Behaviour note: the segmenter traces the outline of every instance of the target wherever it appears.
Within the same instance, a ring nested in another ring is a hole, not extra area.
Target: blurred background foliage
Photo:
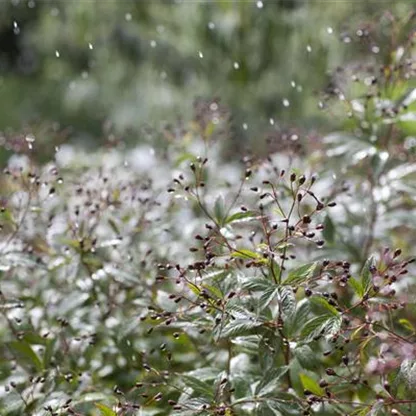
[[[229,148],[231,156],[244,143],[250,142],[261,150],[269,129],[282,129],[295,125],[299,129],[330,131],[339,123],[320,110],[319,101],[323,91],[330,92],[341,78],[333,75],[340,68],[373,54],[381,61],[388,56],[392,42],[399,42],[397,27],[402,19],[407,18],[412,8],[412,1],[379,2],[282,0],[277,1],[121,1],[13,0],[0,2],[0,130],[9,136],[25,127],[26,134],[33,134],[46,145],[40,155],[48,159],[56,144],[69,139],[91,147],[122,137],[129,145],[148,140],[155,144],[155,136],[167,130],[173,136],[179,119],[190,120],[204,110],[203,100],[220,101],[227,115]],[[393,25],[386,13],[386,6],[395,18]],[[381,19],[381,24],[374,33],[372,25]]]

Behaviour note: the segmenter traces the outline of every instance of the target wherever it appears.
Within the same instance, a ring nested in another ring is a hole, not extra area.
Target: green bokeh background
[[[415,3],[409,0],[383,1],[328,0],[222,1],[37,0],[3,0],[0,4],[0,130],[6,132],[20,131],[23,125],[48,142],[54,142],[54,130],[69,129],[68,139],[93,147],[107,140],[109,134],[121,134],[130,144],[145,140],[143,128],[161,129],[167,124],[191,117],[193,101],[198,97],[209,99],[216,97],[229,108],[232,115],[232,136],[237,141],[255,141],[268,126],[270,117],[280,124],[309,129],[329,130],[334,127],[332,120],[318,110],[319,95],[330,83],[330,75],[336,68],[366,55],[375,46],[383,53],[383,44],[377,44],[381,39],[368,39],[358,42],[357,27],[368,28],[385,13],[392,12],[399,18],[408,15]]]

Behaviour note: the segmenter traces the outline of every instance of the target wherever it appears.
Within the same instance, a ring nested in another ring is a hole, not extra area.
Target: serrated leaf
[[[248,290],[255,291],[262,291],[267,290],[271,288],[275,289],[277,287],[276,286],[272,281],[261,276],[262,277],[258,277],[250,278],[250,279],[243,282],[243,288]]]
[[[313,394],[317,396],[323,396],[325,393],[323,389],[319,386],[318,382],[314,380],[314,379],[303,373],[302,372],[299,376],[303,387],[304,389],[309,391]]]
[[[275,287],[270,287],[265,290],[264,290],[259,299],[260,310],[264,310],[276,297],[279,291],[279,289]]]
[[[297,283],[297,284],[305,281],[313,277],[315,277],[316,272],[319,270],[319,264],[318,262],[314,262],[302,266],[289,272],[289,274],[287,278],[284,282],[284,284],[290,284]]]
[[[262,326],[262,322],[256,320],[242,319],[236,319],[231,321],[226,325],[222,329],[219,335],[221,338],[225,338],[238,336],[247,335],[251,333],[254,329]]]
[[[339,330],[341,326],[341,319],[339,316],[327,315],[318,316],[308,321],[304,326],[301,331],[301,336],[304,341],[308,341],[320,335],[325,336],[332,336],[336,334]]]
[[[255,391],[255,395],[261,397],[266,396],[271,393],[275,393],[277,388],[280,383],[280,379],[285,375],[288,370],[288,366],[283,366],[285,367],[273,368],[269,369],[265,374],[256,387]]]
[[[192,389],[196,394],[201,395],[210,400],[214,399],[214,394],[213,387],[197,378],[192,376],[183,374],[181,377],[182,381],[184,382],[186,386],[192,388]]]
[[[283,318],[284,321],[292,317],[296,310],[296,301],[294,293],[291,287],[288,287],[284,286],[279,289],[280,305]]]

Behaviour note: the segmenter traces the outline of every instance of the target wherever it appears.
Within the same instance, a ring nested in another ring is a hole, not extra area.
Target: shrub
[[[413,415],[415,408],[416,365],[415,358],[414,262],[411,257],[415,230],[411,221],[416,193],[414,186],[414,157],[410,147],[415,105],[414,85],[413,38],[397,60],[399,45],[375,83],[365,78],[358,91],[337,88],[325,97],[335,115],[342,105],[352,110],[341,132],[326,137],[318,144],[304,143],[312,153],[309,161],[288,148],[265,158],[249,156],[237,163],[221,160],[221,126],[207,119],[187,126],[180,139],[173,138],[163,151],[144,146],[126,150],[121,143],[88,154],[68,145],[58,148],[51,163],[38,166],[30,154],[37,141],[31,136],[26,137],[27,152],[12,156],[1,178],[1,342],[0,378],[4,387],[0,394],[0,406],[3,415],[243,415]]]

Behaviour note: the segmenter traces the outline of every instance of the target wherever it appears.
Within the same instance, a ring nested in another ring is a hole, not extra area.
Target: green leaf
[[[335,335],[340,329],[342,320],[339,316],[327,315],[321,315],[313,318],[307,322],[304,326],[301,331],[301,336],[304,341],[307,342],[320,335],[328,337]]]
[[[403,319],[399,319],[399,323],[404,327],[410,331],[413,332],[415,332],[415,328],[411,322],[409,320],[402,318]]]
[[[214,217],[220,226],[224,225],[225,215],[226,212],[225,205],[224,197],[221,195],[216,199],[214,207]]]
[[[301,335],[303,339],[304,338],[310,336],[314,337],[320,333],[323,325],[330,319],[330,315],[321,315],[323,316],[318,316],[313,318],[306,322],[301,331]]]
[[[214,398],[214,392],[212,386],[211,386],[205,382],[202,381],[195,377],[193,377],[189,375],[184,374],[180,376],[183,382],[184,382],[186,386],[192,388],[195,393],[211,400]]]
[[[117,416],[116,412],[113,411],[113,410],[106,406],[102,404],[96,402],[95,407],[99,409],[100,411],[101,416]]]
[[[283,401],[270,400],[266,402],[268,407],[274,412],[273,414],[277,416],[297,416],[301,414],[302,410],[299,404],[293,401],[293,397],[285,399],[288,401]]]
[[[225,338],[251,334],[255,328],[258,328],[262,326],[262,322],[258,321],[254,319],[250,320],[251,319],[236,319],[231,321],[226,325],[222,329],[219,334],[220,338]]]
[[[46,368],[48,368],[50,364],[52,356],[53,356],[55,344],[56,344],[56,339],[50,339],[52,340],[48,340],[46,346],[43,356],[43,366]]]
[[[120,230],[114,220],[110,218],[108,221],[109,224],[112,229],[116,235],[121,235]]]
[[[289,318],[293,316],[296,310],[296,302],[295,295],[291,287],[284,286],[279,289],[281,311],[283,316],[283,320],[289,319]]]
[[[258,277],[250,278],[243,283],[243,287],[244,289],[256,292],[256,291],[260,291],[262,292],[271,288],[273,288],[274,289],[278,287],[270,280],[262,276]]]
[[[280,383],[280,379],[286,374],[288,370],[287,366],[281,367],[268,369],[260,381],[255,390],[255,395],[261,397],[267,396],[267,395],[275,393]]]
[[[301,328],[306,322],[311,310],[309,300],[305,299],[300,302],[299,302],[297,306],[296,311],[294,318],[294,324],[297,328]]]
[[[42,362],[32,348],[27,342],[23,341],[13,341],[8,344],[10,350],[17,358],[21,358],[25,362],[35,367],[37,371],[43,371],[43,366]]]
[[[324,225],[323,236],[326,241],[327,242],[331,244],[334,242],[335,236],[335,226],[329,215],[327,215],[324,221]]]
[[[287,278],[284,282],[284,284],[291,284],[295,283],[297,284],[305,281],[316,276],[316,274],[319,269],[319,264],[318,262],[314,262],[302,266],[290,272]]]
[[[276,277],[276,279],[279,279],[279,277],[281,274],[281,268],[277,261],[276,261],[272,259],[271,262],[271,268],[272,270],[270,278],[274,280],[274,277]]]
[[[316,353],[307,345],[300,345],[295,348],[293,352],[296,358],[301,366],[302,367],[308,370],[315,370],[317,367],[318,362],[317,360]]]
[[[365,292],[362,283],[360,282],[356,279],[352,277],[349,280],[348,278],[348,283],[352,288],[354,290],[355,294],[361,298],[362,298]]]
[[[329,303],[325,298],[318,296],[314,296],[310,298],[311,305],[312,304],[318,307],[321,311],[325,312],[326,311],[335,316],[339,316],[339,313],[335,307],[329,304]]]
[[[302,385],[304,389],[309,391],[313,394],[317,396],[323,396],[325,393],[323,389],[319,386],[318,382],[314,380],[314,379],[303,373],[300,373],[300,378]]]
[[[231,254],[232,257],[246,259],[252,259],[250,260],[261,258],[261,256],[257,253],[254,252],[247,249],[238,249]]]
[[[372,283],[372,277],[371,268],[375,266],[375,262],[373,257],[370,257],[365,263],[363,268],[361,272],[361,283],[363,287],[365,293],[368,291]]]
[[[232,223],[240,222],[249,220],[255,217],[256,217],[256,213],[252,211],[247,211],[245,212],[239,212],[231,215],[226,218],[224,222],[224,225]]]
[[[264,310],[276,297],[279,291],[280,290],[276,287],[271,286],[265,290],[264,290],[259,299],[260,310]]]

